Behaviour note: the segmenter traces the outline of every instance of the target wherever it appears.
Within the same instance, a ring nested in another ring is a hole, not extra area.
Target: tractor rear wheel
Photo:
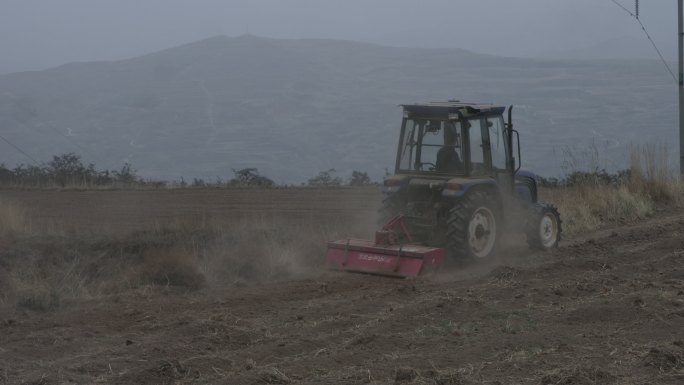
[[[529,247],[534,250],[541,250],[546,251],[557,247],[561,238],[562,228],[562,223],[559,212],[555,206],[548,204],[536,203],[531,207],[526,227],[526,236]]]
[[[447,224],[447,249],[453,256],[469,260],[487,259],[495,253],[499,235],[499,218],[496,202],[488,194],[481,192],[473,192],[456,202],[451,210]]]

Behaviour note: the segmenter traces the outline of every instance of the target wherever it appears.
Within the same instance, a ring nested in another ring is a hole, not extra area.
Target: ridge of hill
[[[626,155],[625,145],[631,141],[676,142],[675,87],[656,61],[583,61],[504,58],[456,49],[422,49],[387,47],[357,42],[313,39],[281,40],[247,35],[233,38],[220,36],[126,60],[110,62],[74,63],[42,71],[0,75],[0,126],[5,136],[42,162],[59,153],[76,152],[102,168],[116,168],[129,161],[145,177],[170,179],[199,177],[210,180],[231,178],[235,169],[254,167],[277,182],[298,182],[333,167],[345,176],[353,170],[367,171],[375,180],[392,166],[401,114],[397,104],[453,98],[516,105],[514,119],[521,134],[524,166],[546,175],[558,174],[588,150],[600,155],[599,167],[620,168]],[[7,147],[0,161],[8,165],[28,162],[22,155]]]

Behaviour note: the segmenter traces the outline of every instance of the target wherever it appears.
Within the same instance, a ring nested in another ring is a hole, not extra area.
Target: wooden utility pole
[[[677,33],[679,52],[679,79],[677,79],[679,86],[679,171],[680,175],[684,175],[684,34],[684,23],[682,20],[682,11],[684,11],[682,4],[682,0],[678,0],[677,13],[679,28],[677,29]]]

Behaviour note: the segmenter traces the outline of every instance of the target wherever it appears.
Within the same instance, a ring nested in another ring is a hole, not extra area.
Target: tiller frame
[[[328,249],[326,255],[326,267],[333,269],[399,277],[414,277],[418,275],[427,267],[437,267],[442,264],[444,257],[444,249],[424,246],[415,243],[406,225],[404,215],[396,215],[388,220],[380,230],[376,231],[374,240],[352,239],[340,240],[328,243]],[[407,242],[403,243],[397,229],[401,230]]]

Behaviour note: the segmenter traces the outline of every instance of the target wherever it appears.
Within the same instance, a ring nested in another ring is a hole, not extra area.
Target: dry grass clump
[[[669,157],[667,147],[664,145],[645,144],[641,146],[630,146],[630,177],[628,183],[629,188],[636,193],[647,197],[655,203],[673,204],[680,205],[684,199],[684,185],[678,172],[672,169],[668,162]]]
[[[155,239],[185,239],[181,242],[176,242],[176,247],[196,262],[199,270],[209,286],[239,285],[280,281],[309,274],[321,266],[327,242],[342,234],[354,233],[353,229],[341,227],[333,223],[325,224],[265,216],[255,218],[238,220],[230,223],[213,223],[208,220],[178,220],[166,226],[161,226],[147,235]]]
[[[107,264],[103,264],[101,259],[102,255],[92,254],[93,249],[76,240],[70,241],[52,238],[38,239],[33,236],[6,242],[0,254],[0,269],[4,269],[5,294],[3,303],[33,310],[48,310],[58,307],[64,299],[90,297],[100,293],[98,278],[104,269],[108,268]]]
[[[4,200],[0,200],[0,236],[7,236],[25,233],[29,231],[29,222],[25,210],[17,204]]]
[[[625,223],[644,218],[651,214],[654,209],[654,202],[646,196],[635,192],[625,185],[614,186],[602,183],[588,184],[558,188],[549,192],[550,200],[557,205],[562,216],[564,233],[569,234],[583,233],[594,230],[611,223]]]
[[[260,284],[303,276],[321,266],[327,240],[339,233],[331,227],[314,224],[304,224],[272,218],[237,222],[226,224],[177,220],[170,226],[161,226],[116,239],[81,239],[77,237],[29,236],[7,239],[0,253],[0,305],[9,305],[37,311],[51,310],[75,298],[96,298],[144,286],[174,287],[187,290],[196,290],[204,287]]]
[[[684,184],[678,174],[672,171],[669,166],[666,146],[647,145],[630,147],[631,168],[626,172],[614,175],[609,175],[594,168],[594,172],[574,172],[582,177],[572,179],[572,182],[545,192],[549,200],[558,206],[564,221],[564,232],[570,235],[592,231],[609,224],[622,224],[645,218],[653,213],[657,207],[665,205],[681,205],[684,201]]]
[[[644,358],[643,357],[644,366],[655,368],[660,372],[669,372],[678,370],[684,368],[684,352],[680,349],[674,350],[670,348],[651,348]]]

